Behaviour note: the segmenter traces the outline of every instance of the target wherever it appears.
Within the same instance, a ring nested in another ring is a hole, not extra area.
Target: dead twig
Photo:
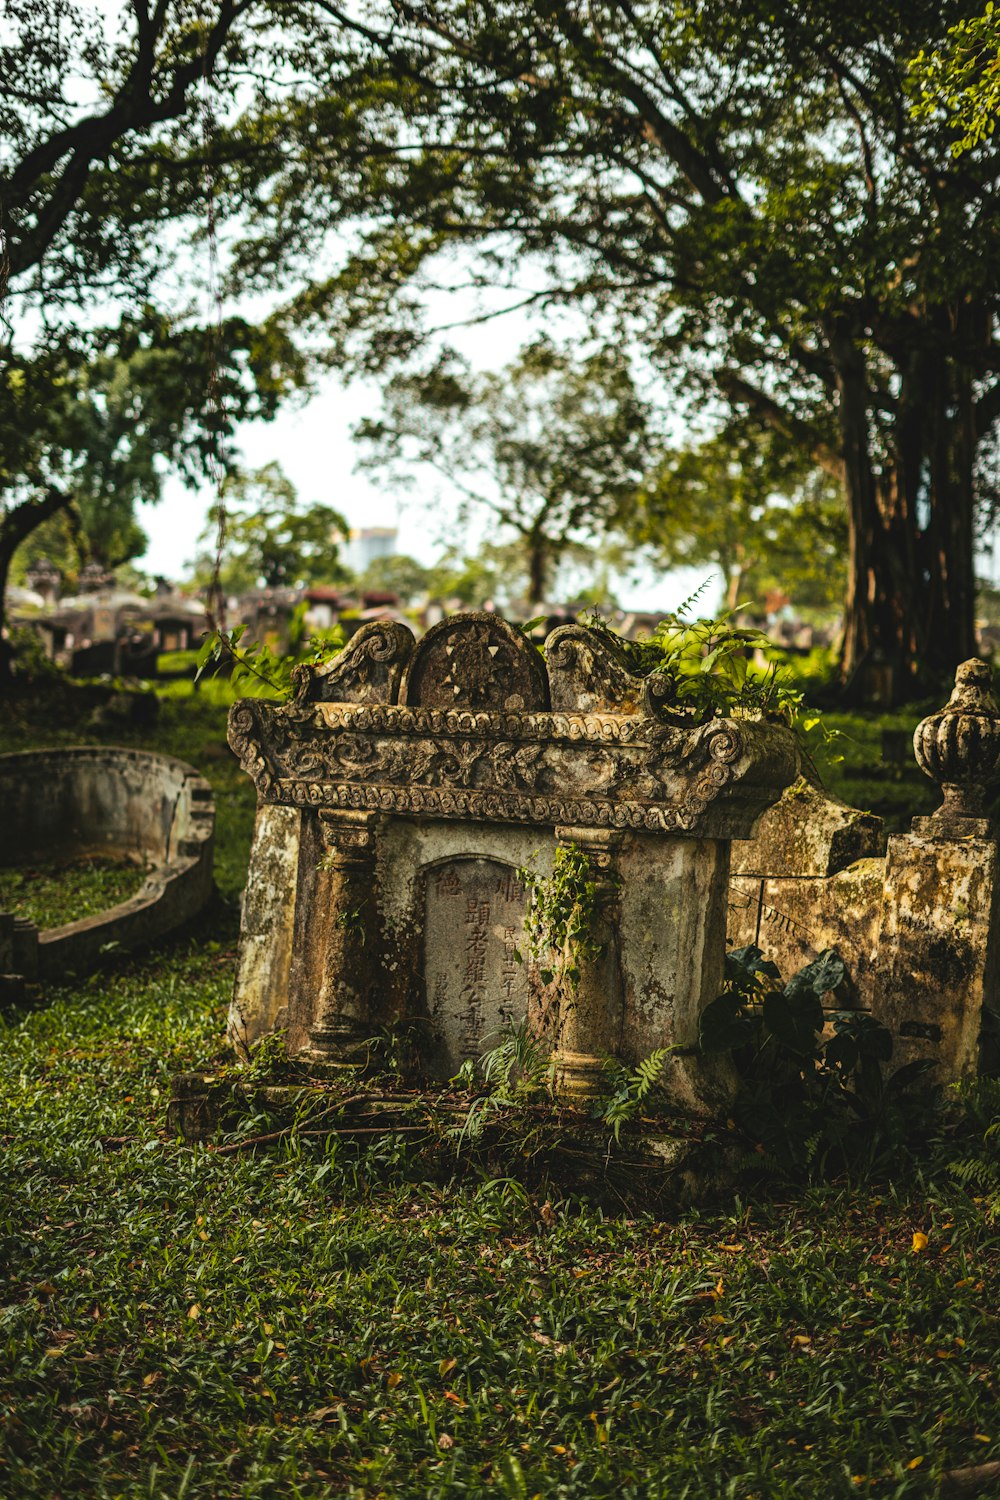
[[[388,1136],[406,1133],[428,1133],[429,1127],[425,1125],[405,1125],[360,1127],[347,1123],[319,1130],[300,1130],[293,1126],[286,1127],[278,1131],[211,1148],[214,1154],[230,1154],[261,1145],[270,1144],[293,1135],[302,1138],[326,1138],[338,1135],[366,1135],[379,1134]]]
[[[285,1138],[293,1134],[304,1135],[331,1134],[337,1131],[319,1132],[301,1129],[294,1123],[276,1131],[219,1146],[209,1145],[208,1149],[215,1154],[230,1154],[257,1145],[269,1144]],[[344,1099],[311,1117],[313,1123],[370,1098],[370,1094],[358,1094]]]

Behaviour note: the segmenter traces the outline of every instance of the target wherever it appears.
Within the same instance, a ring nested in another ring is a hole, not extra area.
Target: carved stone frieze
[[[230,717],[230,743],[265,802],[504,822],[571,825],[739,837],[796,772],[796,752],[791,734],[775,725],[719,720],[685,731],[642,714],[502,713],[341,704],[275,706],[254,699],[235,704]]]

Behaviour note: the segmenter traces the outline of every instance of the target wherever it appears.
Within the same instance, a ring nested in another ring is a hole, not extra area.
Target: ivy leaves
[[[545,876],[528,867],[519,868],[516,873],[528,895],[524,922],[528,960],[537,966],[542,984],[564,998],[571,994],[579,980],[581,962],[598,954],[601,948],[592,936],[598,896],[596,883],[592,878],[587,857],[576,844],[556,847],[551,875]]]

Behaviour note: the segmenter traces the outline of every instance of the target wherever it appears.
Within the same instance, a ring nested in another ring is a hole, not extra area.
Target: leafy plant
[[[884,1067],[892,1058],[892,1035],[866,1011],[825,1009],[824,998],[844,982],[846,969],[836,950],[828,949],[783,984],[777,967],[752,944],[727,954],[724,992],[702,1012],[699,1041],[704,1054],[730,1052],[742,1077],[742,1088],[733,1109],[736,1122],[776,1170],[795,1176],[812,1176],[854,1164],[872,1165],[880,1156],[891,1155],[905,1142],[916,1120],[917,1099],[912,1088],[934,1064],[919,1059],[885,1076]]]
[[[753,663],[754,654],[774,653],[774,645],[760,630],[737,626],[730,611],[711,617],[690,618],[689,611],[711,580],[707,581],[672,613],[664,618],[650,635],[633,641],[616,633],[596,610],[585,617],[585,623],[624,653],[629,668],[636,676],[658,678],[656,696],[663,702],[665,719],[682,727],[694,727],[717,718],[768,718],[783,723],[796,734],[805,760],[815,773],[814,755],[819,746],[829,761],[829,746],[840,737],[814,708],[806,710],[804,693],[787,667],[772,659],[764,668]]]
[[[270,1082],[281,1075],[287,1068],[289,1062],[286,1046],[285,1031],[277,1031],[262,1036],[251,1048],[249,1058],[241,1073],[242,1080],[250,1086]]]
[[[270,695],[288,699],[294,690],[293,670],[298,664],[321,665],[339,654],[345,644],[343,634],[339,629],[325,632],[322,639],[315,639],[312,650],[301,655],[292,654],[278,655],[262,642],[253,641],[247,646],[242,645],[247,625],[241,624],[231,632],[219,629],[207,635],[197,655],[196,682],[211,668],[222,669],[229,668],[231,684],[250,696]]]
[[[980,1077],[959,1085],[957,1091],[964,1113],[964,1134],[970,1138],[967,1153],[946,1161],[946,1171],[954,1180],[984,1199],[985,1217],[991,1224],[1000,1219],[1000,1078]]]
[[[510,1023],[498,1033],[499,1040],[496,1046],[482,1055],[479,1061],[479,1069],[485,1082],[490,1086],[494,1094],[512,1098],[519,1094],[533,1093],[547,1086],[550,1078],[550,1057],[548,1051],[538,1037],[531,1032],[527,1020],[519,1023]]]
[[[556,846],[551,874],[546,876],[527,866],[515,871],[527,894],[524,922],[528,961],[535,966],[542,985],[551,996],[565,998],[572,995],[579,980],[581,962],[599,954],[602,946],[592,937],[597,905],[597,889],[586,855],[575,843]]]
[[[486,1089],[470,1106],[463,1123],[456,1133],[459,1142],[480,1137],[490,1114],[521,1103],[550,1088],[552,1075],[550,1055],[542,1040],[531,1031],[528,1020],[518,1023],[512,1022],[496,1033],[498,1045],[483,1053],[477,1061],[470,1059],[464,1063],[454,1081],[465,1086],[474,1086],[480,1076]]]
[[[640,1115],[643,1106],[654,1093],[661,1079],[664,1065],[671,1052],[672,1048],[660,1048],[653,1051],[633,1069],[629,1069],[616,1060],[610,1058],[605,1066],[614,1090],[607,1098],[598,1101],[596,1113],[612,1128],[615,1143],[619,1142],[622,1125]]]
[[[596,611],[586,617],[587,626],[608,638],[625,655],[630,671],[641,677],[659,676],[658,693],[679,723],[697,725],[718,717],[771,715],[790,720],[801,705],[801,693],[791,685],[775,662],[762,669],[752,663],[753,652],[772,648],[770,641],[761,631],[736,625],[730,610],[713,617],[690,617],[688,611],[708,582],[704,586],[658,624],[650,635],[633,641],[616,633]]]

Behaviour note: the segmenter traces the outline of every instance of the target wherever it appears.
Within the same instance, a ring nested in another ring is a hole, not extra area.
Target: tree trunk
[[[850,524],[849,573],[841,670],[847,698],[889,706],[937,689],[950,680],[958,663],[975,654],[974,499],[975,444],[970,380],[939,351],[918,351],[902,368],[896,415],[891,425],[878,430],[872,420],[863,353],[845,339],[837,345],[840,423]]]
[[[738,545],[736,554],[729,568],[723,568],[724,593],[724,609],[731,613],[735,611],[740,603],[745,579],[748,569],[744,549]]]
[[[549,557],[548,538],[535,532],[527,536],[528,552],[530,605],[539,605],[545,602],[546,591],[549,569]]]
[[[10,682],[13,652],[6,635],[7,618],[6,609],[6,593],[11,563],[18,547],[38,526],[69,504],[70,497],[51,487],[41,499],[24,501],[12,508],[0,521],[0,697]]]

